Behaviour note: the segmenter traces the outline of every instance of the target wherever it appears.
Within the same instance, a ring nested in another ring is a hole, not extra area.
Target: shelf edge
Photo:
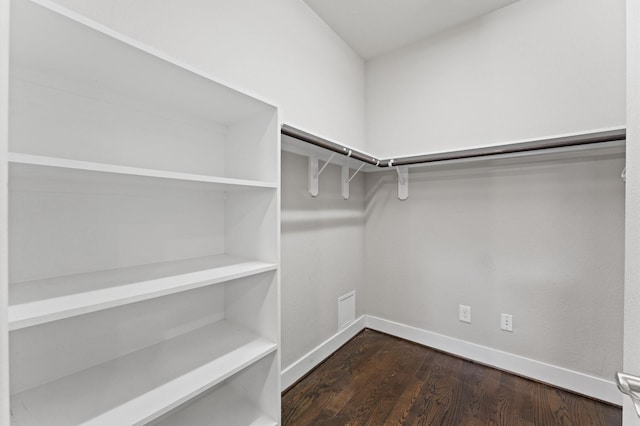
[[[188,275],[202,273],[203,271],[172,276],[134,283],[83,293],[79,293],[9,306],[9,330],[14,331],[29,327],[99,311],[187,291],[212,285],[220,284],[237,279],[251,276],[277,269],[279,265],[265,262],[260,266],[256,266],[250,269],[207,279],[203,277],[194,281],[187,281],[183,284],[173,286],[169,283],[181,277],[186,281]],[[154,288],[152,291],[140,292],[136,295],[126,297],[121,293],[129,293],[137,287]],[[95,303],[82,303],[77,299],[85,298],[92,293],[98,296]],[[66,309],[51,309],[61,305],[68,305]],[[38,309],[41,313],[36,315],[28,313]]]
[[[249,180],[193,174],[178,172],[133,167],[94,162],[74,160],[55,157],[42,156],[13,152],[9,152],[8,157],[9,163],[13,164],[30,165],[99,173],[103,173],[136,177],[145,177],[180,181],[195,182],[225,185],[240,187],[247,187],[277,189],[277,184],[264,181]]]
[[[212,369],[212,365],[205,365],[190,372],[163,385],[106,412],[84,423],[83,426],[104,426],[118,424],[122,424],[124,416],[132,421],[125,423],[133,426],[144,425],[154,420],[198,396],[244,369],[278,350],[277,344],[269,341],[263,337],[251,342],[253,346],[264,346],[259,352],[256,348],[255,354],[230,368],[223,374],[216,374],[214,379],[206,379],[208,369]],[[157,399],[162,399],[162,394],[169,387],[189,390],[180,392],[182,395],[160,404]],[[151,410],[147,408],[150,404],[150,400],[161,406],[161,408]],[[188,384],[194,381],[198,384]],[[225,355],[231,357],[232,353]],[[124,415],[127,411],[129,415]]]

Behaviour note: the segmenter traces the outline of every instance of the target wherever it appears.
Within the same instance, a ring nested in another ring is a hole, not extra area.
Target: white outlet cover
[[[463,322],[470,323],[471,323],[471,307],[466,305],[459,305],[459,320]]]
[[[503,314],[505,313],[501,314],[501,328],[502,330],[512,332],[513,330],[513,316],[509,314]]]

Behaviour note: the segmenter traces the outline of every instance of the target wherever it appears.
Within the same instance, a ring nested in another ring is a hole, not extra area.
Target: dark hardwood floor
[[[465,360],[407,341],[370,330],[364,330],[311,373],[284,393],[282,399],[282,425],[543,425],[621,425],[621,409],[584,397]]]

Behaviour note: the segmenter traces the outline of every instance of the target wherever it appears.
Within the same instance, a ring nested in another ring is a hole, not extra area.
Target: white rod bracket
[[[405,201],[408,197],[408,192],[409,174],[408,167],[396,167],[396,171],[398,176],[398,199]]]
[[[318,193],[318,158],[314,156],[308,156],[308,174],[309,194],[313,197],[317,197]]]
[[[349,198],[349,181],[350,183],[349,174],[349,168],[347,164],[345,163],[342,167],[342,176],[341,180],[342,192],[342,196],[344,200],[348,200]]]
[[[320,175],[325,169],[334,157],[336,155],[335,151],[330,157],[324,164],[321,169],[317,172],[317,176],[315,177],[319,177]]]
[[[626,182],[626,167],[625,167],[622,172],[621,175],[622,180],[625,182]]]
[[[348,178],[347,183],[350,183],[353,179],[360,171],[365,165],[365,163],[362,163],[360,166],[352,176]]]
[[[318,197],[319,180],[319,176],[325,169],[329,164],[336,154],[337,153],[333,153],[327,161],[323,164],[322,168],[318,169],[318,160],[317,156],[313,155],[308,157],[309,163],[308,168],[309,194],[313,197]]]
[[[346,201],[349,197],[349,184],[366,164],[364,163],[361,164],[353,175],[349,176],[349,168],[347,163],[345,161],[345,165],[342,166],[342,196]]]

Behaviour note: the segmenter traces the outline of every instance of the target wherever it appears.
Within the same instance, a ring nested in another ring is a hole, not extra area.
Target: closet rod
[[[369,164],[376,165],[380,167],[401,166],[473,158],[558,148],[569,147],[625,140],[627,132],[625,128],[553,138],[509,144],[422,155],[402,157],[387,159],[379,159],[305,132],[284,124],[281,131],[283,134],[331,151],[346,155]]]
[[[284,124],[281,130],[282,134],[308,143],[358,160],[375,166],[380,165],[381,162],[377,159],[364,153],[327,140],[303,131]]]
[[[394,158],[396,159],[391,160],[393,166],[401,166],[442,161],[454,160],[499,155],[558,148],[617,141],[626,139],[626,128],[575,135],[525,142],[478,148],[431,154]]]

